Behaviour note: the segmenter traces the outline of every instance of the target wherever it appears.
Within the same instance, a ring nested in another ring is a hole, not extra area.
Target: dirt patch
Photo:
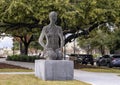
[[[14,69],[28,69],[23,67],[13,65],[2,63],[0,63],[0,69],[5,69],[3,68],[7,69],[5,68]]]

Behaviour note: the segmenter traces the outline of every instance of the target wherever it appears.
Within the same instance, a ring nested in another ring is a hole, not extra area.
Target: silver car
[[[111,67],[120,67],[120,55],[112,55],[111,58],[112,56]]]
[[[115,67],[120,67],[120,54],[112,54],[108,55],[105,55],[101,57],[99,57],[96,61],[97,66],[102,66]]]

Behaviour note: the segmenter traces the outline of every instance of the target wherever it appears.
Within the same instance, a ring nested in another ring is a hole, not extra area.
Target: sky
[[[12,48],[13,47],[13,43],[12,39],[14,38],[10,37],[3,37],[5,38],[0,38],[0,48]]]

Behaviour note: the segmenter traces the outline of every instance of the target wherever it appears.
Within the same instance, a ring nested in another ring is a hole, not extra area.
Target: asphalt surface
[[[89,83],[93,85],[120,85],[120,76],[118,76],[118,74],[113,73],[103,73],[89,72],[78,70],[74,70],[74,79]],[[0,59],[0,62],[3,62],[9,64],[20,66],[29,68],[34,70],[34,66],[35,64],[34,63],[20,62],[11,61],[7,61],[4,59]],[[34,72],[32,73],[27,73],[30,74],[34,74]],[[13,74],[17,74],[17,73],[11,73]],[[19,73],[18,74],[22,74],[23,73]],[[5,73],[0,73],[3,74]],[[9,74],[10,74],[10,73],[6,73]],[[25,74],[27,74],[26,72]],[[120,72],[119,74],[120,75]]]

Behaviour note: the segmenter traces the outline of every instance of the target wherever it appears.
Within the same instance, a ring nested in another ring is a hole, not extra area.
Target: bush
[[[13,56],[9,56],[8,55],[7,60],[17,61],[30,62],[35,62],[36,59],[41,59],[41,58],[37,56],[33,56],[21,55],[11,55]]]

